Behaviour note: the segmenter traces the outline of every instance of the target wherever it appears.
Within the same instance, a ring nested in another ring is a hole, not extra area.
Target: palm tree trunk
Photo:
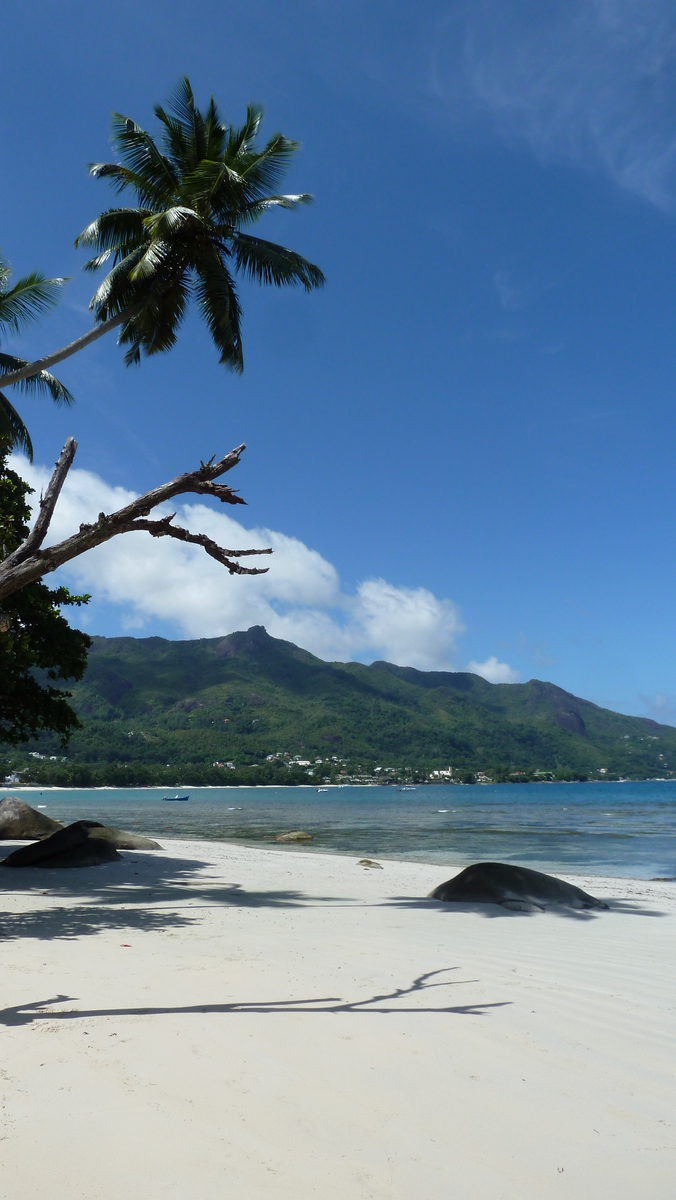
[[[140,310],[135,307],[126,310],[98,324],[88,332],[59,350],[27,365],[15,371],[0,375],[0,381],[3,387],[18,383],[23,380],[34,376],[78,352],[99,338],[112,329],[133,317]]]

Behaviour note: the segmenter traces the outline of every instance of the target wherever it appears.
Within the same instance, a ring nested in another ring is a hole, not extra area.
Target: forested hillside
[[[45,782],[300,782],[331,777],[428,777],[431,771],[451,767],[455,779],[464,779],[483,771],[494,779],[527,778],[538,772],[566,777],[667,776],[676,764],[676,729],[644,719],[619,715],[567,693],[550,682],[495,685],[469,673],[425,672],[389,664],[325,663],[293,644],[270,637],[262,626],[220,638],[178,642],[155,638],[95,638],[84,680],[73,687],[73,703],[83,724],[65,752],[49,737],[3,757],[14,770],[30,767],[30,777]],[[305,765],[289,766],[295,757]]]

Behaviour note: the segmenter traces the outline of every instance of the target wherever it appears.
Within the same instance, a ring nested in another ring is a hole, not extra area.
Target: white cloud
[[[261,623],[271,635],[291,640],[327,660],[380,659],[424,669],[451,669],[456,638],[464,629],[457,607],[449,600],[436,598],[428,589],[398,587],[378,578],[361,582],[353,595],[343,592],[335,567],[296,538],[268,529],[246,529],[226,512],[214,510],[203,503],[188,503],[157,511],[177,510],[177,524],[205,533],[226,548],[272,547],[275,556],[252,562],[271,567],[269,573],[258,577],[232,577],[199,548],[141,533],[125,534],[71,562],[56,573],[68,586],[91,592],[94,600],[120,606],[125,627],[139,635],[152,619],[167,622],[178,635],[190,638],[218,636]],[[80,524],[132,501],[134,493],[110,485],[91,472],[75,469],[70,471],[54,515],[49,541],[59,541],[76,531]],[[47,484],[49,472],[18,457],[14,465],[36,490],[34,501]]]
[[[528,145],[543,158],[603,169],[620,185],[659,206],[671,207],[676,197],[676,11],[672,0],[559,0],[538,6],[526,0],[456,0],[438,32],[433,52],[432,87],[437,96],[447,101],[456,119],[473,113],[487,118],[506,141]]]
[[[499,661],[496,656],[491,656],[482,663],[470,661],[467,666],[466,670],[482,677],[491,683],[516,683],[519,679],[519,672],[513,669],[507,664]]]

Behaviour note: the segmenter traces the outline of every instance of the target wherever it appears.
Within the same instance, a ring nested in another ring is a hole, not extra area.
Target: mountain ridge
[[[544,680],[494,684],[468,672],[426,672],[381,661],[370,664],[325,662],[296,644],[271,637],[261,625],[217,638],[176,641],[160,638],[94,638],[84,679],[72,687],[72,703],[84,726],[73,737],[64,763],[49,760],[63,757],[55,738],[43,734],[36,744],[10,755],[14,770],[30,767],[30,778],[43,782],[73,779],[87,767],[92,778],[140,780],[165,779],[167,770],[207,782],[238,781],[252,781],[252,770],[262,782],[289,781],[306,782],[308,768],[320,778],[352,773],[371,778],[376,768],[396,768],[393,774],[428,778],[432,770],[453,768],[455,778],[474,776],[481,770],[493,778],[529,778],[537,772],[555,777],[667,777],[676,761],[676,729],[645,718],[616,714]],[[306,764],[305,768],[287,766],[295,758]]]

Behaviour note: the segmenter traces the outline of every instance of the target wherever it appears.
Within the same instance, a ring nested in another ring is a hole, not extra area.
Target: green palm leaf
[[[0,442],[4,441],[11,446],[18,446],[24,451],[29,460],[33,462],[33,448],[29,433],[24,423],[14,407],[2,392],[0,392]]]
[[[232,253],[238,269],[247,274],[251,279],[264,284],[273,284],[277,286],[303,286],[307,292],[322,286],[325,277],[318,268],[296,253],[278,245],[237,231],[232,238]]]
[[[32,272],[16,281],[13,287],[8,286],[12,271],[4,259],[0,257],[0,327],[13,334],[17,334],[23,326],[47,312],[57,304],[60,290],[65,282],[62,278],[48,279],[38,272]]]
[[[103,213],[82,232],[75,241],[75,246],[95,247],[99,252],[118,251],[121,247],[138,245],[144,240],[145,234],[144,220],[155,212],[152,208],[143,207],[135,209],[125,208],[108,210]]]
[[[0,255],[0,329],[15,335],[29,322],[37,319],[56,304],[65,279],[49,279],[38,272],[31,272],[10,286],[11,270],[6,260]],[[4,393],[0,392],[0,442],[22,448],[32,462],[33,448],[29,433],[21,417]],[[71,405],[75,400],[66,387],[48,371],[43,370],[13,384],[26,393],[47,393],[59,405]],[[0,379],[30,365],[28,361],[11,354],[0,352]]]
[[[49,372],[43,371],[21,381],[14,386],[27,393],[47,392],[58,406],[64,405],[69,406],[74,403],[74,398],[67,388]],[[11,371],[18,370],[28,365],[28,361],[13,355],[0,352],[0,383],[3,375]]]
[[[265,112],[260,105],[250,104],[247,107],[247,114],[245,122],[239,130],[230,130],[227,148],[227,154],[229,158],[234,159],[248,152],[255,142]]]
[[[139,126],[129,118],[113,112],[111,142],[120,155],[123,165],[157,190],[158,195],[164,195],[167,199],[175,194],[179,179],[169,159],[160,152],[153,138]]]
[[[220,255],[209,247],[196,263],[197,280],[194,286],[198,307],[209,328],[213,340],[220,353],[220,362],[238,373],[243,372],[243,356],[241,334],[241,310],[234,282]]]

